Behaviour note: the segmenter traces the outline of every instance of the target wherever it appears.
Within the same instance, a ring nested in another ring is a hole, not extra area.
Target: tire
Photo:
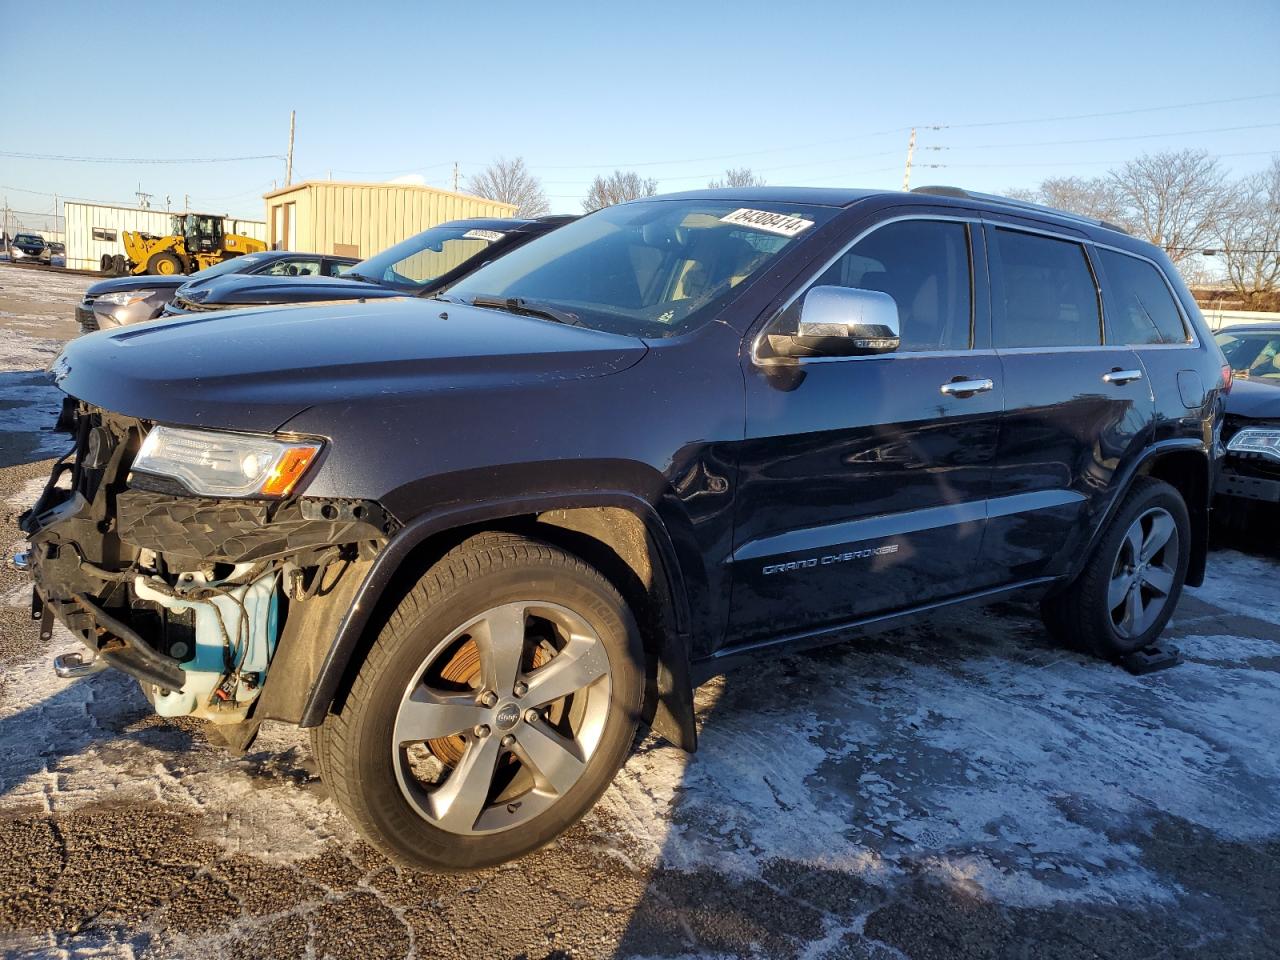
[[[100,258],[99,267],[100,272],[106,274],[113,272],[114,262],[112,255],[108,254],[102,254]]]
[[[171,253],[161,252],[150,257],[147,266],[147,273],[154,275],[167,276],[179,275],[183,273],[183,264],[179,257]]]
[[[366,839],[391,859],[410,867],[447,872],[469,871],[520,857],[550,842],[587,812],[611,782],[630,750],[640,717],[644,687],[644,650],[635,619],[618,592],[600,573],[573,555],[542,542],[506,534],[486,534],[464,542],[431,567],[390,615],[359,668],[342,708],[311,735],[317,764],[338,806]],[[515,636],[522,644],[519,664],[513,657]],[[552,692],[571,688],[568,696],[546,699]]]
[[[1187,507],[1178,491],[1166,482],[1142,476],[1136,480],[1081,573],[1064,591],[1041,602],[1042,617],[1050,633],[1059,641],[1105,659],[1116,660],[1150,645],[1165,628],[1181,596],[1190,558],[1191,533]]]
[[[130,272],[129,262],[124,255],[117,254],[113,258],[113,268],[115,273],[122,276]]]

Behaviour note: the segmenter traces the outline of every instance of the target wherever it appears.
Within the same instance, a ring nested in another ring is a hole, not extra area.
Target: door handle
[[[1121,385],[1143,379],[1143,371],[1135,369],[1126,370],[1115,369],[1103,375],[1102,380],[1107,383],[1115,385]]]
[[[985,378],[981,379],[964,379],[954,380],[944,384],[939,388],[943,394],[950,396],[970,396],[974,394],[991,391],[994,386],[993,380]]]

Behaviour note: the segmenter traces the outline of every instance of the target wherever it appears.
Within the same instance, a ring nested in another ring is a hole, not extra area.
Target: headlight
[[[1245,428],[1236,433],[1228,443],[1227,448],[1230,452],[1258,454],[1280,461],[1280,428]]]
[[[97,298],[98,302],[127,306],[140,302],[154,295],[158,291],[144,289],[140,290],[123,291],[108,293]]]
[[[288,441],[262,436],[156,426],[148,434],[133,465],[133,470],[176,479],[196,494],[219,497],[284,497],[293,489],[320,452],[322,444],[314,440]]]

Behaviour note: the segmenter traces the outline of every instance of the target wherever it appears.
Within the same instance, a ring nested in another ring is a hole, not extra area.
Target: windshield
[[[21,234],[17,234],[14,238],[14,242],[18,242],[34,244],[44,244],[43,238],[35,235]]]
[[[188,280],[202,280],[233,273],[249,272],[256,265],[269,258],[262,255],[248,254],[230,258],[191,274]]]
[[[1233,372],[1240,376],[1249,378],[1280,379],[1280,333],[1273,332],[1218,334],[1216,340]]]
[[[450,288],[449,299],[516,300],[555,311],[589,327],[640,336],[663,337],[687,331],[714,317],[720,308],[776,257],[838,212],[835,208],[759,202],[748,209],[738,202],[711,200],[651,200],[608,207],[539,238],[479,269]]]
[[[486,250],[491,244],[505,236],[505,231],[477,228],[461,223],[446,223],[409,238],[349,268],[344,274],[405,290],[422,291],[438,278]]]

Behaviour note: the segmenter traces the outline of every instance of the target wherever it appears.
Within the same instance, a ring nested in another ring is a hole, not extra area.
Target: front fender
[[[359,650],[375,609],[399,569],[419,546],[434,536],[464,527],[555,510],[589,507],[620,507],[640,516],[657,551],[673,608],[673,629],[664,633],[658,653],[657,702],[653,722],[654,729],[688,751],[696,748],[689,660],[689,601],[677,552],[667,529],[656,509],[643,497],[626,491],[598,491],[570,496],[533,496],[468,504],[437,510],[408,523],[379,553],[356,590],[315,673],[315,677],[299,719],[300,727],[318,727],[329,713]]]

